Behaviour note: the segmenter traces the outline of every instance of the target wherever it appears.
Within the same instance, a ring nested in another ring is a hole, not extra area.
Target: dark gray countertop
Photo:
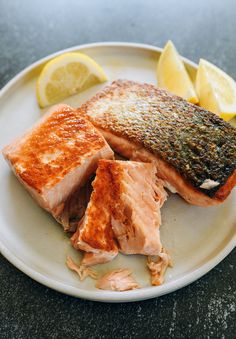
[[[173,40],[181,54],[196,62],[202,57],[215,63],[236,78],[236,22],[235,18],[236,4],[235,0],[181,1],[168,0],[162,1],[136,1],[120,0],[108,1],[104,0],[84,1],[75,0],[71,1],[61,0],[54,1],[0,0],[0,87],[7,83],[14,75],[37,59],[64,48],[79,44],[100,41],[122,41],[139,42],[162,46],[169,39]],[[105,304],[85,301],[66,296],[49,289],[35,282],[8,263],[4,258],[0,256],[0,277],[1,281],[0,296],[0,338],[146,338],[228,338],[236,338],[235,312],[236,308],[236,267],[236,250],[208,274],[193,284],[169,295],[147,301],[127,304]]]

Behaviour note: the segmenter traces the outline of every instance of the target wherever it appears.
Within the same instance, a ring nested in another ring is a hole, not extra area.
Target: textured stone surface
[[[0,0],[0,88],[26,66],[40,58],[58,50],[83,43],[99,41],[134,41],[163,46],[167,39],[171,39],[175,42],[181,54],[197,62],[201,56],[217,64],[236,78],[235,58],[236,52],[235,38],[236,34],[236,23],[235,19],[236,5],[235,0],[181,1],[167,0],[163,1],[99,0],[89,1],[69,0],[46,1],[42,0],[26,1]],[[145,338],[231,338],[236,338],[235,316],[236,312],[236,289],[235,276],[236,250],[221,263],[203,278],[189,286],[169,295],[147,301],[127,304],[106,304],[83,301],[57,293],[35,282],[8,263],[4,258],[0,256],[0,338]]]

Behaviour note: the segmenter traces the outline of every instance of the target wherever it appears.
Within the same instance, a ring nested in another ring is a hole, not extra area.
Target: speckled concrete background
[[[235,18],[236,4],[234,0],[165,1],[97,0],[92,1],[66,0],[49,1],[41,0],[0,0],[0,87],[26,66],[40,58],[56,51],[78,44],[99,41],[130,41],[147,43],[162,47],[168,38],[174,41],[181,54],[196,62],[203,57],[215,63],[236,78],[236,22]],[[129,304],[106,304],[83,301],[57,293],[33,281],[15,268],[0,256],[0,338],[128,338],[236,338],[236,293],[235,270],[236,254],[235,250],[225,260],[203,278],[189,286],[172,294],[157,299]]]

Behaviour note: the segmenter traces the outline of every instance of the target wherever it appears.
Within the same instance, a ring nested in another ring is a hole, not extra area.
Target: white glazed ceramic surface
[[[150,279],[146,266],[146,258],[142,256],[131,256],[119,255],[115,260],[108,264],[97,266],[100,275],[109,269],[118,268],[131,268],[137,281],[142,285],[141,289],[124,292],[102,291],[95,288],[95,281],[89,278],[82,283],[76,274],[68,269],[65,264],[66,255],[70,254],[77,262],[81,256],[71,247],[69,238],[51,216],[37,205],[14,176],[1,155],[0,162],[0,246],[1,252],[8,260],[22,271],[37,281],[58,291],[81,298],[113,302],[141,300],[158,296],[174,291],[194,281],[205,274],[222,260],[235,247],[236,191],[220,206],[207,208],[202,208],[189,205],[176,195],[171,195],[162,209],[162,216],[161,237],[164,245],[169,251],[173,259],[174,267],[167,270],[165,282],[162,286],[156,287],[150,286]],[[35,94],[36,79],[44,63],[65,50],[43,59],[32,65],[18,75],[4,87],[0,93],[0,148],[22,133],[43,115],[45,110],[40,110],[37,104]],[[123,78],[156,84],[156,66],[161,49],[147,45],[123,43],[98,43],[70,48],[66,51],[80,51],[94,58],[104,69],[111,81],[119,78]],[[103,84],[63,101],[74,106],[78,106],[93,95],[105,85]],[[184,59],[192,78],[194,78],[196,70],[196,64]]]

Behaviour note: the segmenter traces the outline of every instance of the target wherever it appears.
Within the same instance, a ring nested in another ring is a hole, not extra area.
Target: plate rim
[[[27,66],[10,79],[0,90],[0,99],[11,86],[22,77],[32,70],[36,67],[49,60],[63,53],[72,52],[70,51],[85,49],[85,48],[104,47],[129,47],[134,48],[145,49],[151,51],[162,52],[163,48],[158,47],[150,44],[146,44],[133,42],[116,42],[113,41],[109,42],[96,42],[78,45],[69,47],[48,55],[39,59]],[[184,62],[188,64],[194,68],[197,68],[197,64],[185,57],[181,56]]]
[[[121,292],[111,291],[89,291],[84,289],[73,287],[46,276],[31,268],[20,259],[6,247],[0,238],[0,252],[8,261],[21,271],[31,278],[47,287],[62,293],[79,298],[96,301],[105,302],[128,302],[139,301],[156,297],[173,292],[183,287],[192,283],[203,276],[217,265],[233,250],[236,245],[236,235],[234,235],[226,245],[213,258],[209,260],[203,265],[176,279],[175,280],[156,287],[152,286],[130,291]],[[147,50],[160,53],[163,49],[152,45],[132,42],[94,42],[70,47],[56,52],[46,56],[34,62],[15,75],[10,81],[6,83],[0,91],[0,100],[15,83],[21,80],[26,74],[50,59],[64,53],[87,48],[108,47],[118,47],[122,48],[127,47]],[[197,64],[186,58],[182,57],[183,61],[194,68],[197,69]]]

